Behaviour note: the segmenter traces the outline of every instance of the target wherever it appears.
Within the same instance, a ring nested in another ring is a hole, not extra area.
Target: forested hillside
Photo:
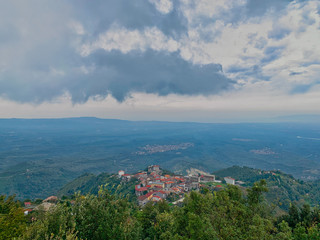
[[[269,191],[264,194],[269,203],[274,205],[279,210],[288,210],[292,202],[300,206],[306,203],[315,206],[320,202],[319,181],[310,182],[306,182],[296,179],[291,175],[286,174],[279,171],[266,171],[245,167],[234,166],[229,168],[224,169],[214,172],[215,175],[223,181],[224,177],[229,176],[244,182],[241,186],[242,190],[253,186],[254,183],[263,179],[265,180]],[[90,174],[85,174],[79,177],[67,184],[57,192],[59,196],[70,196],[79,191],[83,194],[97,194],[100,186],[104,186],[113,193],[116,191],[124,196],[130,196],[134,195],[134,186],[138,182],[134,179],[124,184],[117,176],[104,173],[98,175]],[[211,190],[216,190],[215,188]]]
[[[5,197],[0,197],[0,239],[23,239],[27,240],[66,239],[70,240],[81,239],[129,239],[182,239],[257,240],[265,239],[272,240],[309,240],[320,239],[320,209],[304,205],[300,208],[292,204],[288,212],[277,218],[268,202],[264,200],[263,195],[268,189],[265,181],[261,180],[246,190],[246,194],[236,186],[229,185],[226,189],[214,193],[209,190],[202,192],[192,192],[186,196],[181,206],[170,206],[164,200],[155,204],[149,203],[141,209],[136,204],[116,195],[111,195],[106,189],[100,189],[98,195],[75,195],[74,200],[62,200],[47,211],[38,210],[25,217],[23,215],[23,210],[13,198],[6,199]]]
[[[62,197],[63,196],[71,196],[78,192],[82,194],[92,194],[97,195],[101,186],[108,190],[112,194],[116,194],[122,197],[126,197],[131,199],[135,196],[134,192],[136,183],[137,185],[138,183],[137,179],[132,179],[128,182],[124,182],[116,176],[105,173],[103,173],[96,176],[93,174],[85,174],[79,177],[67,184],[61,189],[58,192],[58,196]]]
[[[261,179],[265,179],[267,183],[269,190],[266,194],[267,200],[283,209],[289,209],[291,203],[294,202],[299,205],[306,203],[310,204],[314,206],[318,205],[320,201],[320,195],[319,188],[320,186],[319,181],[304,181],[294,178],[292,175],[286,174],[278,170],[269,171],[244,167],[235,166],[228,168],[224,169],[214,172],[218,177],[230,176],[245,183],[241,186],[248,187],[253,185],[255,181],[260,181]]]

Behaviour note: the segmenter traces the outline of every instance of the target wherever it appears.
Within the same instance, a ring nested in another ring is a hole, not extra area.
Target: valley
[[[293,123],[272,123],[212,124],[207,123],[141,122],[91,118],[73,118],[69,119],[0,119],[0,193],[9,195],[16,194],[18,198],[42,198],[55,193],[68,182],[85,173],[99,174],[103,172],[112,174],[122,169],[129,173],[137,172],[150,165],[157,164],[177,174],[184,174],[192,168],[212,172],[235,165],[270,170],[280,170],[304,181],[314,181],[320,177],[320,142],[315,140],[320,134],[320,125],[315,123],[311,124]]]

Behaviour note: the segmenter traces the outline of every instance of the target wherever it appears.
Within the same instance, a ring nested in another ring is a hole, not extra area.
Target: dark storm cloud
[[[0,25],[1,33],[1,40],[6,43],[0,46],[3,53],[0,68],[0,95],[19,102],[38,102],[49,101],[66,92],[71,94],[73,102],[85,102],[91,97],[104,97],[111,93],[117,100],[122,101],[133,92],[143,92],[167,95],[172,93],[189,95],[200,94],[213,94],[232,86],[233,82],[224,76],[220,65],[195,65],[182,59],[178,52],[173,53],[149,51],[133,51],[128,54],[124,54],[118,51],[107,52],[103,50],[99,50],[86,57],[80,56],[71,43],[79,39],[67,26],[69,21],[76,20],[91,32],[79,41],[94,40],[101,33],[105,32],[114,22],[129,29],[142,29],[146,27],[155,26],[171,36],[181,33],[184,28],[182,19],[175,10],[166,15],[158,12],[153,5],[146,1],[77,1],[72,5],[59,2],[55,8],[51,8],[45,12],[39,12],[45,7],[40,1],[34,1],[32,6],[22,3],[23,10],[16,8],[12,16],[7,16],[8,22],[12,22],[12,28],[5,24]],[[26,25],[20,25],[19,17],[28,17]],[[48,15],[44,22],[39,21],[43,15]],[[27,36],[23,36],[25,29],[29,29]],[[14,3],[11,8],[18,7]],[[56,11],[59,7],[64,11]]]
[[[6,2],[0,13],[5,19],[0,25],[1,32],[0,37],[0,96],[19,102],[33,102],[38,103],[51,100],[66,92],[71,94],[73,102],[78,103],[87,101],[91,97],[104,97],[111,93],[117,100],[122,101],[133,92],[143,92],[161,95],[167,95],[172,93],[189,95],[202,94],[207,95],[217,93],[232,86],[234,82],[224,76],[220,65],[196,65],[182,59],[178,51],[173,53],[150,51],[134,51],[124,54],[119,51],[110,51],[98,50],[85,57],[81,56],[76,48],[87,42],[95,41],[100,34],[105,32],[115,24],[130,30],[142,30],[147,27],[155,27],[161,30],[166,35],[174,38],[180,34],[184,34],[186,30],[184,19],[178,11],[179,7],[177,1],[174,2],[174,9],[167,14],[160,13],[154,5],[145,0],[126,1],[122,0],[87,1],[83,0],[67,2],[62,1],[50,2],[35,0],[28,2],[22,1]],[[80,23],[87,33],[81,35],[75,33],[69,26],[72,21]]]
[[[177,94],[192,95],[196,95],[200,94],[205,95],[214,94],[232,87],[234,82],[223,75],[221,65],[215,64],[203,65],[195,65],[182,59],[177,53],[164,53],[152,51],[148,51],[143,54],[129,53],[131,54],[123,54],[117,50],[107,53],[101,49],[83,60],[88,65],[95,64],[95,69],[89,73],[85,74],[78,72],[71,72],[66,75],[54,76],[54,80],[45,77],[47,69],[41,69],[41,66],[37,66],[39,70],[45,73],[37,78],[39,79],[28,79],[24,81],[17,82],[13,76],[7,76],[8,81],[4,81],[1,85],[1,89],[8,97],[17,101],[25,101],[40,102],[51,99],[61,94],[65,91],[70,93],[74,103],[79,103],[87,101],[91,97],[104,97],[111,93],[118,101],[122,101],[133,92],[140,92],[153,93],[164,96],[172,93]]]
[[[199,65],[195,65],[182,59],[178,53],[163,53],[150,50],[143,54],[137,54],[133,52],[129,54],[123,54],[118,51],[114,51],[107,53],[101,50],[89,56],[88,61],[95,63],[97,68],[94,72],[92,78],[99,78],[97,89],[91,89],[91,94],[94,95],[96,90],[110,92],[117,100],[122,101],[131,92],[140,92],[153,93],[161,95],[167,95],[172,93],[177,94],[195,95],[200,94],[207,95],[217,93],[221,91],[230,88],[234,82],[224,76],[221,65],[217,64]],[[83,79],[86,83],[92,76],[88,76]]]

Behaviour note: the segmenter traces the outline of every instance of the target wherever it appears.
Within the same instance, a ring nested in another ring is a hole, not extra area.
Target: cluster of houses
[[[25,216],[29,214],[31,212],[35,210],[42,210],[47,211],[58,202],[58,198],[55,196],[51,196],[42,201],[42,203],[38,205],[33,204],[30,202],[24,202],[24,214]]]
[[[118,176],[123,182],[127,182],[134,178],[139,180],[139,184],[135,185],[135,193],[138,198],[139,205],[143,206],[150,201],[157,202],[163,199],[167,199],[169,195],[178,196],[179,199],[173,203],[177,203],[183,200],[184,194],[193,190],[199,190],[203,183],[220,183],[223,181],[216,180],[215,175],[205,174],[191,175],[185,176],[164,174],[159,165],[152,165],[148,167],[147,171],[140,172],[133,175],[131,174],[127,174],[122,170],[118,171]],[[34,210],[42,210],[47,211],[58,202],[58,198],[55,196],[50,196],[44,200],[39,204],[35,205],[30,202],[24,202],[24,214],[27,215]],[[224,180],[227,184],[233,185],[237,184],[241,185],[244,182],[238,181],[230,177],[225,177]],[[222,186],[218,184],[216,187],[221,188]]]
[[[183,198],[184,194],[190,191],[194,190],[198,190],[203,183],[212,182],[216,182],[221,183],[221,181],[215,179],[215,176],[210,174],[194,175],[183,176],[179,175],[172,175],[164,174],[159,165],[150,165],[147,171],[137,173],[133,175],[127,174],[122,170],[118,172],[118,176],[124,181],[129,181],[131,178],[135,178],[139,180],[139,184],[135,185],[135,193],[138,198],[139,205],[142,206],[151,201],[153,202],[157,202],[163,199],[166,199],[169,195],[173,194]],[[231,177],[226,177],[225,180],[227,184],[235,184],[235,179],[229,178]],[[220,185],[217,186],[221,187]]]

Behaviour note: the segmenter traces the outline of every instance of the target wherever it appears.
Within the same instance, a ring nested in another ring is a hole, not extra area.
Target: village
[[[118,171],[118,173],[110,176],[120,179],[122,183],[128,183],[134,180],[138,182],[134,187],[134,192],[137,197],[138,204],[141,208],[149,202],[153,202],[154,203],[162,200],[166,200],[171,204],[177,204],[183,201],[185,194],[191,191],[198,191],[204,187],[211,187],[212,190],[218,191],[223,189],[228,185],[235,185],[239,186],[246,185],[246,183],[242,181],[237,181],[233,178],[228,176],[216,179],[216,175],[209,174],[199,170],[198,171],[189,171],[188,175],[184,176],[168,172],[168,171],[161,169],[159,165],[151,165],[143,171],[133,174],[129,174],[122,170]],[[56,196],[51,196],[43,200],[39,199],[33,202],[29,201],[23,201],[24,213],[26,215],[35,210],[47,211],[61,200]],[[257,173],[260,175],[269,174],[275,176],[276,172],[271,171],[262,170]],[[74,205],[75,200],[71,200],[70,203]]]
[[[127,174],[122,170],[118,171],[118,176],[124,181],[130,181],[132,177],[138,179],[139,184],[135,185],[135,193],[138,199],[139,206],[143,206],[149,202],[157,202],[164,199],[169,200],[176,200],[171,203],[176,204],[184,199],[184,194],[194,190],[198,191],[203,184],[210,183],[218,183],[215,186],[217,189],[222,188],[222,180],[216,180],[215,175],[207,174],[190,175],[186,176],[164,174],[159,165],[152,165],[148,167],[147,171],[140,172],[133,175]],[[236,185],[235,179],[229,177],[225,177],[224,180],[226,184]],[[236,183],[242,184],[242,182],[238,182]]]

